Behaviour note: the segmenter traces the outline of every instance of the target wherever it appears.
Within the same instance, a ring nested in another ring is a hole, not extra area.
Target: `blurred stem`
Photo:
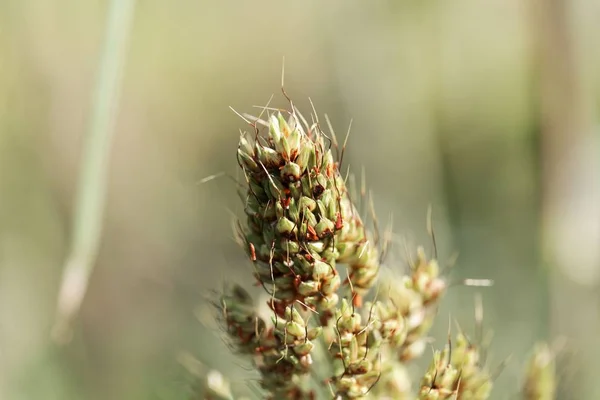
[[[70,252],[65,263],[57,305],[57,314],[52,334],[54,339],[62,343],[70,339],[72,330],[71,325],[79,310],[87,289],[89,280],[97,258],[102,229],[111,146],[117,113],[128,38],[131,28],[135,6],[135,0],[111,0],[109,4],[103,48],[92,101],[91,117],[88,132],[84,140],[84,147],[82,155],[82,165],[78,184]]]
[[[551,326],[554,335],[566,335],[577,351],[574,361],[578,366],[578,373],[568,387],[559,389],[566,398],[600,398],[600,388],[587,372],[597,370],[600,365],[600,348],[596,345],[600,322],[597,317],[600,253],[597,245],[600,240],[600,187],[598,176],[599,142],[594,125],[592,84],[586,68],[586,55],[582,48],[583,30],[586,26],[584,13],[590,12],[585,1],[554,0],[550,1],[535,0],[532,9],[537,40],[538,70],[540,77],[540,108],[543,199],[542,210],[543,259],[550,266]]]

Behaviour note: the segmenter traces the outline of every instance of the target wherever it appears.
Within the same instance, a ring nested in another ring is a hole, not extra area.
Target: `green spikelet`
[[[419,395],[420,400],[456,399],[469,400],[483,400],[489,397],[492,386],[492,381],[489,375],[480,363],[480,354],[478,348],[470,343],[464,335],[459,334],[454,347],[447,345],[444,351],[435,351],[433,361],[422,380]]]
[[[219,303],[215,304],[219,311],[219,315],[222,323],[230,337],[234,338],[234,346],[238,353],[243,354],[253,354],[255,350],[260,344],[260,334],[265,331],[266,327],[265,321],[256,314],[253,301],[249,294],[239,286],[236,285],[223,293],[220,299]]]
[[[331,380],[335,389],[336,398],[345,399],[361,399],[365,397],[380,378],[381,368],[378,349],[381,344],[381,340],[379,336],[369,323],[363,324],[361,315],[353,309],[351,305],[344,299],[336,314],[335,333],[335,338],[330,348],[332,354],[337,361],[336,370]]]
[[[254,356],[254,362],[261,375],[260,383],[262,388],[267,391],[272,399],[313,399],[314,395],[308,385],[308,379],[312,362],[311,351],[314,346],[313,340],[321,335],[321,327],[309,328],[306,321],[297,310],[290,306],[286,308],[282,317],[274,316],[270,326],[255,314],[253,302],[248,293],[236,285],[232,290],[224,293],[221,298],[220,309],[224,324],[235,349],[241,354],[249,354]]]
[[[395,350],[400,361],[405,362],[419,357],[423,352],[426,345],[427,335],[433,323],[438,303],[441,297],[445,293],[447,286],[445,281],[440,277],[439,268],[436,260],[427,258],[422,247],[417,249],[417,261],[411,267],[409,275],[399,277],[391,276],[386,281],[391,282],[383,287],[383,291],[388,297],[385,307],[385,313],[380,316],[390,327],[394,327],[394,337],[389,343]],[[378,310],[384,311],[380,306]],[[402,329],[398,329],[401,325]]]
[[[367,237],[367,233],[360,217],[346,191],[341,200],[341,205],[344,225],[340,233],[337,246],[339,253],[337,261],[348,265],[351,271],[350,278],[353,287],[357,295],[362,296],[370,289],[376,280],[379,269],[379,256],[377,248]]]
[[[522,394],[523,400],[551,400],[555,398],[556,387],[555,366],[554,356],[546,343],[539,343],[536,347],[526,367],[524,384]]]

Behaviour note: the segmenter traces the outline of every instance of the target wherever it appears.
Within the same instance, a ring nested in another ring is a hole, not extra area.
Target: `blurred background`
[[[487,363],[493,372],[508,356],[512,357],[497,379],[493,399],[516,399],[524,360],[537,340],[567,338],[559,357],[560,399],[600,398],[600,386],[594,379],[600,365],[600,151],[598,117],[600,93],[600,2],[579,0],[399,1],[234,1],[148,0],[136,2],[110,159],[107,193],[99,253],[70,343],[60,347],[50,339],[63,267],[70,248],[76,190],[105,29],[108,1],[2,0],[0,6],[0,399],[185,399],[188,382],[176,356],[187,351],[206,364],[224,371],[241,391],[252,374],[230,355],[215,326],[198,320],[206,311],[199,305],[225,279],[251,285],[251,266],[232,238],[231,213],[242,216],[234,182],[224,177],[201,184],[202,178],[223,171],[235,177],[238,130],[248,128],[229,108],[256,114],[274,93],[273,106],[286,105],[280,92],[282,60],[285,55],[285,89],[307,115],[310,96],[321,116],[327,112],[340,137],[354,120],[344,162],[357,174],[364,166],[380,220],[392,215],[398,242],[386,264],[393,269],[404,268],[402,240],[432,248],[426,229],[427,207],[431,204],[441,260],[460,254],[448,277],[452,283],[433,333],[438,347],[444,346],[449,314],[469,333],[474,331],[474,296],[483,293],[484,329],[495,332]],[[460,285],[463,278],[493,278],[492,288],[474,288]],[[423,363],[413,371],[419,377]]]

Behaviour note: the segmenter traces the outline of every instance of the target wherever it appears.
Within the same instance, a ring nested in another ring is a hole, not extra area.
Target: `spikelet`
[[[382,328],[391,333],[382,332],[384,337],[393,335],[389,343],[396,353],[399,360],[403,362],[407,362],[420,356],[426,347],[427,335],[433,323],[439,301],[447,288],[447,284],[440,275],[439,267],[436,260],[427,258],[422,247],[417,249],[417,258],[415,263],[410,266],[409,275],[399,277],[391,276],[386,280],[387,284],[382,286],[381,292],[386,295],[387,299],[380,301],[376,308],[379,318],[383,321]]]
[[[337,360],[333,376],[330,381],[333,385],[336,398],[345,399],[361,399],[365,397],[380,378],[380,372],[381,368],[378,349],[381,341],[369,320],[363,323],[362,315],[356,311],[345,298],[336,313],[335,320],[335,336],[330,348],[332,356]]]
[[[555,359],[554,355],[546,343],[539,343],[535,348],[533,353],[526,367],[524,383],[522,391],[522,398],[525,400],[551,400],[555,398],[556,387],[555,364]]]
[[[455,346],[447,345],[443,351],[435,351],[431,365],[422,379],[419,400],[457,399],[468,400],[483,400],[489,397],[492,387],[492,381],[489,374],[481,364],[479,350],[476,345],[471,344],[463,334],[458,334]]]
[[[286,308],[282,317],[275,315],[269,325],[255,313],[253,301],[247,292],[239,286],[235,286],[229,291],[224,293],[221,298],[220,308],[224,326],[233,342],[233,347],[239,354],[249,354],[254,356],[254,363],[261,375],[260,383],[262,388],[269,393],[272,399],[314,399],[314,394],[307,385],[312,359],[310,353],[314,346],[312,341],[321,334],[321,327],[308,328],[307,323],[297,310],[290,306]]]

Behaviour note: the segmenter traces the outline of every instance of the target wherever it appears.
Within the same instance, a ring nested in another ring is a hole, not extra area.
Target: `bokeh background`
[[[69,345],[56,345],[50,338],[63,266],[68,253],[83,139],[88,129],[107,12],[107,1],[43,0],[1,0],[0,5],[0,395],[2,400],[61,399],[184,399],[189,381],[176,357],[186,351],[206,364],[226,372],[236,387],[243,390],[251,375],[243,363],[231,357],[201,303],[224,279],[251,285],[250,265],[233,240],[231,214],[242,215],[234,183],[226,177],[200,184],[203,177],[223,171],[236,177],[235,151],[242,122],[228,107],[254,114],[275,93],[273,105],[286,105],[280,92],[282,61],[285,55],[285,86],[297,105],[309,113],[309,96],[322,116],[327,112],[340,137],[354,120],[345,159],[356,174],[364,167],[382,221],[392,214],[398,241],[387,267],[403,268],[403,240],[432,249],[426,229],[427,207],[431,204],[441,260],[460,254],[448,277],[454,284],[445,300],[433,335],[442,347],[450,314],[468,332],[474,332],[474,293],[483,293],[484,328],[495,332],[488,363],[493,370],[512,355],[497,379],[493,399],[517,399],[523,362],[536,340],[563,338],[559,366],[562,399],[600,399],[600,386],[594,378],[600,366],[600,215],[598,109],[600,89],[600,2],[579,0],[331,1],[137,1],[130,39],[110,163],[107,199],[99,256]],[[490,278],[496,283],[491,289],[461,286],[464,278]]]

